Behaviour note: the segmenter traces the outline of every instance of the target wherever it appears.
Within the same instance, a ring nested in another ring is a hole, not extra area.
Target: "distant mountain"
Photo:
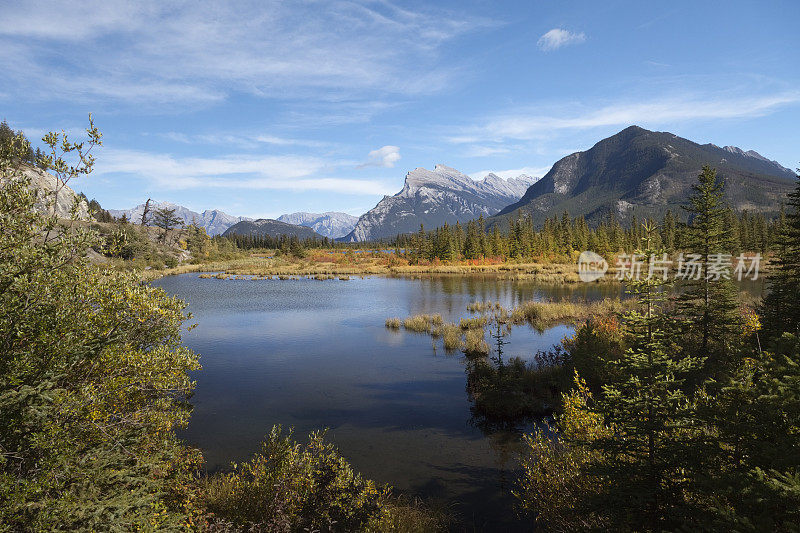
[[[206,232],[211,236],[219,235],[225,232],[228,228],[241,221],[253,220],[245,217],[235,217],[218,210],[206,210],[201,213],[196,212],[180,205],[169,202],[151,202],[150,206],[151,212],[164,208],[175,209],[175,215],[182,220],[183,225],[189,225],[195,222],[200,226],[205,228]],[[124,213],[131,222],[138,223],[141,219],[145,204],[143,203],[131,209],[123,210],[108,210],[111,215],[119,219]]]
[[[595,224],[613,211],[621,220],[633,214],[640,218],[647,216],[661,217],[669,208],[680,217],[680,205],[685,204],[702,166],[707,164],[717,169],[718,176],[725,180],[725,193],[728,203],[735,209],[756,211],[772,214],[777,213],[787,194],[794,186],[794,172],[756,153],[729,146],[721,148],[713,144],[701,145],[668,132],[653,132],[634,125],[608,138],[601,140],[589,150],[572,154],[558,161],[543,178],[531,186],[520,200],[504,208],[490,223],[496,223],[520,210],[530,215],[537,224],[546,218],[567,211],[573,216],[584,215],[590,224]]]
[[[294,213],[281,215],[277,220],[291,224],[309,227],[321,235],[331,238],[339,238],[344,236],[352,231],[359,218],[346,213],[336,212],[315,213],[301,212]]]
[[[506,180],[494,174],[487,175],[483,180],[477,181],[458,171],[443,165],[436,165],[433,171],[418,167],[406,175],[404,188],[394,196],[386,196],[371,210],[360,217],[353,230],[343,240],[350,242],[386,239],[392,238],[399,234],[418,231],[421,224],[430,229],[449,223],[464,222],[481,216],[491,216],[510,203],[517,201],[537,178],[524,175]]]
[[[315,232],[310,228],[303,226],[291,224],[276,220],[270,219],[259,219],[252,221],[242,221],[235,224],[226,230],[222,236],[239,235],[245,235],[278,237],[282,235],[295,236],[301,239],[312,238],[323,239],[322,235]]]

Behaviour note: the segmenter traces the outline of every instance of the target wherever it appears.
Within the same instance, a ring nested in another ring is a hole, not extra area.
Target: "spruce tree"
[[[786,333],[769,347],[769,351],[754,351],[753,355],[742,363],[737,371],[716,394],[702,396],[698,410],[699,419],[712,431],[708,441],[713,446],[698,451],[707,458],[704,470],[690,474],[696,479],[696,499],[706,504],[697,527],[704,530],[751,531],[796,531],[800,522],[800,397],[800,341],[797,336]],[[696,457],[700,454],[688,453],[688,457]]]
[[[732,247],[730,229],[726,223],[726,207],[723,198],[723,183],[716,178],[716,171],[705,165],[698,177],[698,183],[694,184],[688,205],[682,208],[689,214],[689,222],[685,229],[685,245],[688,252],[699,255],[699,271],[694,279],[690,276],[686,284],[686,289],[680,297],[680,312],[687,322],[689,334],[683,346],[689,351],[696,350],[698,354],[707,360],[701,375],[696,377],[696,382],[702,381],[703,376],[717,375],[730,369],[736,350],[735,344],[741,333],[741,320],[738,313],[737,291],[731,277],[730,254]]]
[[[761,311],[764,328],[764,333],[767,338],[777,338],[786,331],[795,334],[800,333],[800,174],[796,188],[789,196],[788,207],[783,224],[783,230],[779,238],[778,255],[775,261],[775,269],[768,279],[768,293],[764,300]]]
[[[614,367],[610,375],[618,376],[603,388],[603,395],[598,401],[598,411],[612,431],[592,444],[603,459],[596,462],[587,473],[607,488],[595,498],[594,508],[607,510],[610,530],[656,531],[673,530],[687,513],[683,493],[685,481],[682,471],[686,458],[684,454],[687,436],[685,421],[690,415],[690,404],[683,390],[685,376],[699,365],[699,360],[683,353],[675,347],[679,339],[676,320],[666,307],[670,282],[659,271],[640,280],[632,279],[629,291],[638,302],[638,309],[624,315],[624,324],[630,336],[630,347],[618,360],[608,363]],[[645,228],[644,249],[637,253],[661,259],[663,251],[652,248],[654,226],[647,224]]]

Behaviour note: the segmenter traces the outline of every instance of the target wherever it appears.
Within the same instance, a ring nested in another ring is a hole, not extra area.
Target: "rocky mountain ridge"
[[[600,141],[588,150],[571,154],[559,160],[545,176],[530,187],[520,200],[504,208],[490,223],[495,223],[518,212],[526,213],[540,224],[545,218],[567,211],[573,216],[584,215],[590,224],[595,224],[612,213],[623,220],[635,214],[639,218],[650,216],[660,218],[668,209],[681,216],[680,206],[684,204],[703,165],[709,165],[717,169],[718,176],[725,181],[726,200],[732,208],[775,214],[794,184],[794,172],[752,151],[746,151],[730,146],[722,148],[713,144],[702,145],[668,132],[654,132],[635,126],[631,126],[612,136]]]
[[[183,225],[188,225],[195,223],[204,228],[210,236],[220,235],[225,232],[228,228],[241,221],[252,220],[246,217],[239,217],[233,216],[216,209],[197,212],[175,203],[169,202],[151,202],[150,207],[151,213],[161,208],[175,209],[175,215],[181,220]],[[109,213],[116,218],[120,218],[124,214],[132,223],[139,223],[146,204],[143,203],[131,209],[122,210],[108,209]]]
[[[360,217],[352,232],[343,239],[348,242],[389,239],[399,234],[417,231],[421,224],[430,229],[443,225],[464,222],[482,216],[487,217],[493,215],[507,205],[519,199],[536,179],[526,175],[506,180],[492,173],[481,180],[476,180],[448,166],[437,164],[433,170],[418,168],[406,174],[403,189],[393,196],[386,196],[371,210]]]
[[[359,217],[340,212],[308,213],[310,212],[296,212],[282,215],[276,220],[291,224],[309,227],[319,234],[327,237],[336,239],[344,236],[352,231]]]

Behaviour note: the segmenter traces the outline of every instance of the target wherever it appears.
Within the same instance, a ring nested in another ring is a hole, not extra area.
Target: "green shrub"
[[[588,320],[577,329],[572,337],[564,338],[563,345],[567,353],[567,360],[587,383],[594,392],[599,392],[602,384],[610,382],[614,376],[610,374],[613,367],[609,362],[619,359],[627,347],[623,330],[615,316],[609,316]]]
[[[308,444],[302,445],[294,442],[292,432],[283,437],[280,426],[274,426],[257,454],[249,462],[236,466],[235,471],[210,478],[205,491],[205,504],[208,510],[221,520],[241,529],[253,529],[261,531],[361,531],[369,524],[379,522],[382,502],[388,495],[388,489],[363,478],[338,453],[332,445],[324,441],[324,433],[317,432],[310,434]]]

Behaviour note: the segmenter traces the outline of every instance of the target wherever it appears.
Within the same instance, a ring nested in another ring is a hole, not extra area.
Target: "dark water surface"
[[[293,426],[300,440],[315,429],[330,428],[328,435],[354,467],[368,477],[408,493],[444,503],[476,530],[526,530],[526,524],[515,519],[510,491],[517,472],[518,434],[507,432],[485,434],[472,424],[463,357],[433,348],[430,336],[386,330],[383,323],[387,317],[440,312],[448,321],[469,315],[465,306],[474,301],[499,301],[507,307],[529,299],[568,298],[592,300],[620,294],[620,287],[596,285],[549,286],[523,281],[498,280],[492,277],[434,277],[421,279],[372,277],[337,280],[235,280],[199,279],[196,273],[164,278],[153,283],[187,301],[197,327],[183,336],[186,345],[200,354],[203,369],[193,376],[197,383],[192,420],[180,436],[203,451],[210,472],[249,458],[273,425]],[[527,326],[514,329],[504,350],[506,355],[528,358],[538,350],[550,348],[572,331],[568,326],[557,326],[539,334]]]

